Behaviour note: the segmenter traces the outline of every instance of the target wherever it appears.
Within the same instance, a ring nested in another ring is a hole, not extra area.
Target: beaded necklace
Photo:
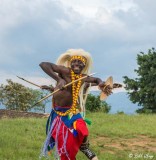
[[[82,82],[80,79],[77,83],[77,86],[76,83],[72,83],[72,100],[73,104],[72,102],[72,107],[68,110],[65,112],[64,113],[59,111],[55,111],[58,115],[63,116],[65,116],[71,113],[74,114],[76,114],[76,110],[77,102],[78,97],[81,85],[81,81]],[[72,82],[76,80],[77,79],[81,78],[82,76],[82,74],[76,75],[78,74],[75,74],[71,69],[71,80]]]

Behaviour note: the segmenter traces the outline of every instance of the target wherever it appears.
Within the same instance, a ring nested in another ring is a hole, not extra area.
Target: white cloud
[[[68,30],[71,25],[67,20],[62,19],[58,19],[57,21],[59,25],[60,25],[62,29],[66,30],[67,28]]]
[[[57,10],[61,8],[62,7],[60,2],[59,1],[47,0],[13,0],[15,1],[9,0],[1,0],[0,3],[0,24],[1,22],[0,29],[1,33],[10,29],[18,26],[22,24],[23,23],[25,23],[37,20],[37,19],[41,19],[44,20],[51,16],[50,13],[53,13],[54,10],[56,15],[57,14]],[[57,8],[56,10],[54,9]],[[51,11],[49,10],[52,9]]]
[[[107,10],[111,12],[115,10],[119,10],[120,9],[125,11],[129,9],[130,8],[135,6],[133,2],[133,0],[126,1],[124,0],[114,0],[116,1],[112,0],[82,0],[76,1],[78,0],[69,0],[63,1],[65,0],[60,0],[64,6],[68,7],[72,7],[72,9],[79,13],[81,15],[82,15],[87,18],[95,18],[96,14],[98,10],[98,8],[102,7],[103,8],[107,8]]]
[[[125,74],[130,75],[136,65],[136,54],[140,51],[147,51],[147,49],[152,47],[156,44],[155,33],[156,35],[155,16],[154,18],[155,10],[155,1],[139,0],[81,0],[21,0],[0,0],[0,7],[0,66],[1,70],[6,71],[9,75],[13,69],[16,72],[31,72],[33,74],[37,68],[39,63],[45,59],[54,62],[59,55],[61,53],[70,48],[83,48],[88,51],[91,52],[95,61],[96,71],[103,74],[110,74],[116,77],[120,77]]]

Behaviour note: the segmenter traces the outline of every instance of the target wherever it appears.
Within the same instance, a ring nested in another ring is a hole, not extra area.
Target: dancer
[[[41,155],[46,155],[48,152],[49,154],[55,145],[56,150],[55,154],[56,158],[60,158],[62,160],[76,160],[76,155],[79,149],[91,160],[96,160],[98,159],[95,153],[89,149],[88,133],[89,135],[88,130],[85,122],[83,118],[85,115],[85,102],[87,94],[86,90],[84,95],[85,83],[92,83],[98,85],[101,90],[103,89],[105,84],[100,78],[92,77],[88,76],[82,80],[79,79],[89,74],[92,64],[92,59],[89,53],[81,49],[70,49],[63,54],[59,57],[56,64],[48,62],[42,62],[40,65],[44,72],[46,73],[57,82],[55,89],[53,90],[62,89],[53,95],[53,107],[48,121],[50,124],[49,130],[47,125],[47,137]],[[64,88],[64,85],[71,82],[75,82],[73,81],[78,80],[78,82],[74,83],[66,88]],[[107,85],[108,89],[107,90],[109,95],[111,92],[111,88]],[[42,88],[47,88],[43,86]]]

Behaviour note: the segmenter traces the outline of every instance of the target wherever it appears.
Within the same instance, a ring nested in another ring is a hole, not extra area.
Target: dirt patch
[[[27,118],[31,117],[40,118],[46,118],[50,115],[49,114],[39,113],[30,112],[18,111],[12,110],[0,109],[0,119],[3,118],[22,118],[20,117]]]
[[[156,139],[143,135],[138,135],[137,137],[133,138],[117,138],[103,137],[98,137],[95,139],[91,139],[91,144],[95,145],[101,148],[103,152],[108,152],[108,151],[113,154],[114,154],[119,151],[128,151],[135,152],[139,150],[139,151],[152,152],[156,153]]]

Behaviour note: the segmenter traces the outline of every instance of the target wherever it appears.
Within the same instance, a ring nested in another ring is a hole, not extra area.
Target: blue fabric
[[[77,114],[72,116],[71,119],[68,119],[68,115],[66,116],[62,116],[61,119],[68,128],[71,128],[73,126],[73,122],[77,120],[78,119],[82,119],[82,117],[80,113]],[[50,127],[55,118],[58,116],[56,112],[52,109],[49,117],[47,121],[46,128],[46,134],[47,134],[49,129],[47,128],[51,128]],[[68,110],[68,108],[65,108],[55,107],[55,110],[58,111],[64,112]]]

